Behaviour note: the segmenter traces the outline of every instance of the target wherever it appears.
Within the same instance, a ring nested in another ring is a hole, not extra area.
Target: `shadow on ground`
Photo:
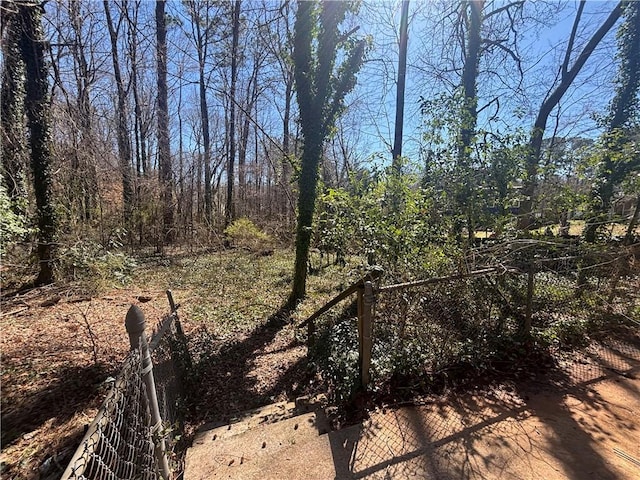
[[[638,445],[634,441],[640,434],[637,413],[640,408],[640,338],[636,335],[627,339],[596,344],[547,377],[514,383],[506,387],[476,394],[467,394],[426,405],[376,411],[362,424],[329,434],[337,479],[358,478],[385,479],[421,478],[430,479],[491,478],[538,479],[572,479],[595,478],[604,479],[637,478],[640,468],[632,462],[640,453]]]
[[[206,421],[211,422],[229,422],[239,413],[284,399],[289,399],[309,393],[309,381],[312,377],[307,365],[306,347],[286,334],[281,335],[282,330],[290,325],[290,310],[283,306],[244,338],[230,344],[215,339],[205,330],[196,333],[190,341],[190,348],[195,358],[194,368],[197,384],[193,390],[190,421],[196,424]],[[273,356],[272,360],[265,366],[258,365],[260,357]]]
[[[64,424],[76,414],[78,405],[86,405],[96,399],[96,394],[106,386],[95,382],[99,379],[103,379],[110,373],[110,368],[101,363],[85,367],[79,367],[71,366],[47,373],[54,381],[42,385],[40,389],[27,395],[21,395],[19,401],[14,401],[3,394],[2,403],[2,445],[5,449],[17,439],[38,429],[48,421],[53,420],[53,426]],[[5,359],[3,369],[11,368],[10,362]]]

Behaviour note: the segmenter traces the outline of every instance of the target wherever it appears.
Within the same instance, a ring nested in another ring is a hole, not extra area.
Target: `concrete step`
[[[326,395],[322,395],[299,397],[293,402],[279,402],[243,412],[232,418],[227,422],[220,421],[207,423],[200,428],[194,443],[201,441],[206,442],[212,437],[223,438],[239,434],[263,424],[275,423],[301,414],[320,411],[326,403]],[[326,433],[329,427],[323,415],[319,415],[318,430],[322,433]]]
[[[316,479],[335,479],[335,470],[328,435],[324,434],[326,430],[326,423],[322,413],[310,412],[271,422],[260,420],[260,414],[249,417],[242,421],[208,430],[204,430],[197,434],[192,447],[187,451],[184,476],[185,480],[224,479],[266,479],[281,480],[305,478]],[[259,410],[262,414],[274,408],[276,412],[282,411],[282,406],[271,407]]]

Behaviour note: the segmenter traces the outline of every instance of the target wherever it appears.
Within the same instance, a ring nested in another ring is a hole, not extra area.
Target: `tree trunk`
[[[39,285],[52,283],[54,279],[55,242],[57,230],[57,221],[55,212],[51,171],[51,152],[50,148],[51,136],[50,105],[48,75],[44,53],[44,41],[41,18],[44,8],[40,5],[16,3],[22,23],[22,34],[20,40],[20,48],[25,66],[26,80],[26,92],[25,107],[30,135],[31,161],[37,210],[39,238],[38,247],[38,256],[40,268],[35,284]]]
[[[25,87],[22,80],[25,73],[25,67],[21,51],[21,35],[22,29],[19,16],[12,7],[3,12],[3,27],[5,31],[2,43],[2,50],[4,61],[4,67],[2,79],[1,104],[1,114],[2,137],[1,141],[2,155],[2,174],[8,196],[11,202],[11,209],[17,215],[26,215],[24,202],[26,198],[25,177],[25,167],[27,160],[27,146],[24,138],[25,122]]]
[[[537,188],[537,174],[543,137],[549,115],[558,104],[596,47],[616,22],[620,16],[622,9],[622,2],[619,2],[605,21],[590,39],[576,60],[573,66],[569,69],[569,63],[573,44],[581,14],[582,8],[578,10],[562,67],[560,83],[542,104],[536,118],[529,142],[525,165],[526,174],[523,191],[523,200],[520,207],[518,227],[523,230],[529,230],[534,224],[532,216],[534,200]]]
[[[399,54],[397,87],[395,120],[394,141],[392,151],[391,176],[391,180],[389,188],[389,202],[392,215],[400,210],[403,196],[400,183],[402,172],[402,151],[403,133],[405,94],[407,45],[408,19],[409,0],[402,0],[401,19],[399,35]],[[338,178],[338,173],[336,168],[336,183]]]
[[[409,0],[403,0],[401,14],[399,54],[398,77],[396,103],[395,128],[392,156],[392,170],[395,176],[400,177],[401,173],[401,162],[403,134],[404,105],[405,101],[406,66],[408,35],[408,18]]]
[[[167,52],[166,33],[165,0],[157,0],[155,12],[157,41],[156,45],[157,53],[157,91],[158,97],[157,101],[158,155],[159,173],[161,193],[161,202],[163,225],[162,234],[164,243],[171,243],[175,238],[173,203],[173,186],[172,163],[169,138],[168,93],[167,88]]]
[[[306,293],[306,282],[310,243],[312,235],[312,226],[317,190],[319,164],[322,158],[323,148],[321,134],[307,134],[305,138],[302,157],[302,166],[299,181],[298,212],[298,221],[296,233],[296,253],[294,271],[293,288],[289,303],[294,307],[296,302],[304,297]]]
[[[134,132],[136,149],[135,153],[136,159],[136,172],[138,177],[148,174],[148,161],[146,148],[147,138],[147,129],[144,125],[142,106],[142,101],[140,97],[139,78],[138,38],[137,34],[138,28],[138,6],[137,1],[133,13],[133,19],[127,8],[127,2],[124,7],[127,18],[128,27],[129,54],[131,65],[131,89],[133,94],[134,106]],[[139,198],[139,187],[137,184],[136,189]]]
[[[213,207],[213,179],[211,150],[209,110],[207,96],[207,87],[205,70],[206,62],[208,55],[208,35],[209,23],[208,10],[204,19],[203,19],[196,4],[190,4],[192,20],[192,35],[193,35],[198,58],[198,72],[199,102],[202,136],[203,154],[200,159],[198,167],[201,175],[202,165],[204,165],[204,209],[205,221],[209,223],[212,221]],[[202,31],[202,26],[205,26],[205,32]]]
[[[238,176],[239,198],[241,207],[244,215],[248,215],[249,209],[246,204],[248,196],[247,193],[247,171],[246,160],[249,141],[251,118],[253,111],[257,104],[259,94],[258,85],[261,62],[260,58],[255,58],[251,76],[247,84],[245,96],[245,108],[243,114],[243,118],[238,153]],[[255,120],[257,123],[257,111]]]
[[[83,30],[83,21],[80,2],[76,0],[71,0],[69,6],[72,26],[74,33],[74,46],[73,50],[74,60],[77,66],[75,70],[77,93],[76,113],[78,120],[80,140],[74,153],[76,159],[74,172],[72,172],[74,177],[71,182],[74,187],[72,191],[72,196],[75,200],[80,220],[91,220],[92,206],[95,202],[97,191],[97,182],[95,164],[92,157],[93,147],[93,138],[92,109],[90,97],[90,79],[93,75],[86,57]]]
[[[286,81],[285,94],[285,107],[283,119],[283,142],[282,177],[280,183],[280,200],[279,198],[280,211],[284,219],[287,226],[290,225],[293,215],[293,206],[290,200],[291,195],[290,186],[292,173],[290,143],[290,128],[291,106],[293,98],[293,89],[294,79],[292,74]]]
[[[304,138],[301,171],[299,180],[298,221],[296,235],[296,255],[292,291],[287,303],[289,307],[293,307],[306,295],[306,283],[307,269],[318,178],[318,169],[323,153],[323,143],[333,128],[337,117],[343,107],[344,97],[352,90],[356,83],[356,75],[363,63],[365,42],[359,41],[345,52],[341,66],[336,67],[335,63],[342,37],[339,33],[338,27],[345,15],[349,5],[344,2],[322,2],[319,11],[315,9],[316,5],[311,2],[301,2],[296,13],[294,44],[295,81],[300,114],[300,122]],[[317,23],[321,24],[315,32],[308,26]],[[332,85],[339,85],[333,90]]]
[[[117,138],[119,157],[119,163],[122,177],[124,222],[126,226],[131,220],[133,194],[132,173],[132,155],[128,129],[128,118],[126,92],[120,69],[118,51],[117,36],[111,16],[109,4],[108,0],[104,0],[103,3],[105,12],[105,16],[111,42],[111,51],[115,78],[117,90],[117,109],[116,113],[117,131]]]
[[[474,233],[474,195],[475,189],[473,183],[475,175],[473,175],[471,163],[471,148],[476,129],[478,112],[477,83],[480,55],[481,39],[481,32],[483,17],[484,0],[474,0],[469,3],[468,37],[466,44],[466,52],[462,76],[463,102],[460,121],[461,125],[459,134],[457,158],[460,181],[457,202],[463,211],[467,221],[467,230],[469,245],[473,245]]]
[[[232,12],[232,39],[231,62],[230,107],[229,132],[229,155],[227,169],[227,191],[225,215],[225,226],[229,225],[235,217],[233,193],[235,179],[234,168],[235,164],[236,148],[235,129],[236,131],[236,94],[237,72],[238,48],[240,28],[240,16],[241,0],[235,0]]]

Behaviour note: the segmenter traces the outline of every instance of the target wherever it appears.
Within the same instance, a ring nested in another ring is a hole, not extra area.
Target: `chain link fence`
[[[171,452],[182,429],[182,420],[184,393],[181,380],[187,370],[190,361],[186,343],[173,302],[169,292],[172,313],[164,317],[155,329],[147,346],[146,338],[136,343],[132,340],[133,347],[125,360],[112,388],[62,476],[62,480],[71,479],[133,479],[152,480],[172,477],[168,467],[167,451]],[[152,394],[149,389],[150,376],[155,387]],[[160,421],[154,420],[154,410],[159,413]],[[150,356],[152,360],[151,364],[144,359]]]
[[[518,240],[505,244],[493,245],[472,251],[453,275],[402,284],[374,287],[370,361],[371,388],[380,389],[389,384],[394,390],[426,387],[473,371],[510,370],[528,349],[530,339],[551,344],[578,343],[589,331],[619,320],[631,323],[640,312],[640,278],[639,246],[586,246],[573,243],[535,240]],[[363,355],[362,340],[354,327],[353,308],[336,317],[326,318],[318,328],[319,340],[312,353],[336,394],[336,402],[348,399],[357,387],[357,375],[366,375],[365,384],[369,382],[369,375],[356,365],[368,355]]]
[[[638,276],[640,269],[631,248],[590,251],[572,244],[528,242],[524,241],[485,251],[477,251],[468,262],[468,268],[477,269],[487,265],[498,265],[493,271],[477,276],[444,279],[440,282],[399,288],[380,287],[376,296],[372,359],[372,377],[384,382],[394,375],[404,378],[427,379],[457,369],[502,369],[525,350],[524,340],[532,334],[543,341],[565,343],[576,341],[591,327],[596,327],[617,316],[632,320],[633,310],[638,301]]]

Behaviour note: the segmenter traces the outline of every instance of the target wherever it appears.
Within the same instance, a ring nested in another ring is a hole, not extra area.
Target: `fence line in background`
[[[418,355],[428,350],[436,365],[466,353],[460,343],[466,342],[487,343],[488,348],[495,348],[486,338],[473,336],[488,332],[495,336],[528,337],[534,326],[546,325],[577,315],[589,315],[595,313],[593,301],[609,310],[626,270],[636,279],[639,268],[632,266],[634,254],[632,249],[600,254],[561,251],[558,255],[541,256],[540,252],[525,250],[537,247],[542,243],[521,242],[497,266],[483,267],[469,272],[385,286],[376,286],[371,282],[380,276],[381,271],[377,270],[358,281],[342,292],[299,325],[311,325],[318,317],[349,296],[357,293],[358,358],[361,386],[366,387],[371,381],[370,368],[376,357],[376,343],[386,342],[381,350],[386,354],[390,351],[397,351],[409,341]],[[572,246],[544,243],[543,247],[551,246],[571,250]],[[489,264],[496,263],[495,255],[479,260]],[[586,288],[591,299],[582,298]],[[378,320],[372,309],[375,305],[378,310]],[[442,339],[441,343],[433,342],[434,338]]]
[[[167,455],[166,442],[168,436],[179,428],[180,404],[181,398],[180,371],[186,366],[177,364],[189,360],[184,337],[171,292],[167,291],[172,313],[162,318],[149,342],[144,331],[146,322],[140,309],[132,305],[127,314],[125,322],[130,339],[131,349],[113,386],[62,476],[62,480],[73,479],[118,479],[169,480],[172,476]]]

